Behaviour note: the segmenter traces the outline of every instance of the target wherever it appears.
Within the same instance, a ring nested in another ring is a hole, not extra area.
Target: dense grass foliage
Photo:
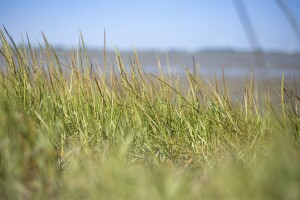
[[[243,99],[233,101],[228,92],[224,76],[222,82],[209,83],[198,74],[191,74],[187,68],[185,77],[162,73],[158,62],[159,73],[154,75],[144,72],[137,55],[130,59],[132,65],[124,66],[121,55],[116,51],[117,66],[111,66],[104,56],[104,63],[94,67],[89,60],[82,39],[79,48],[70,55],[72,59],[70,63],[63,63],[44,37],[44,43],[38,51],[30,46],[16,45],[6,31],[1,29],[1,55],[4,61],[0,65],[0,195],[2,199],[239,199],[300,199],[300,128],[299,96],[284,84],[284,76],[279,90],[282,105],[272,105],[267,95],[260,94],[259,98],[264,99],[264,103],[258,103],[254,96],[252,76],[245,87]]]

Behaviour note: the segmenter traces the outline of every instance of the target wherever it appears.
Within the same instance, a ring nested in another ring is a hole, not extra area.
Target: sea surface
[[[227,85],[230,90],[232,95],[241,96],[245,85],[251,75],[251,73],[255,82],[255,86],[261,93],[270,92],[272,97],[278,93],[277,89],[280,85],[283,75],[286,85],[296,90],[300,95],[300,53],[280,53],[276,52],[270,53],[265,52],[261,53],[225,51],[203,51],[195,52],[173,51],[168,52],[146,51],[137,51],[139,62],[145,72],[156,74],[158,73],[158,66],[160,65],[163,72],[174,75],[185,75],[187,69],[191,73],[195,73],[201,76],[205,80],[213,82],[216,79],[221,82],[223,71],[226,78]],[[104,57],[103,51],[90,50],[86,52],[92,64],[92,68],[103,69]],[[61,62],[70,65],[73,53],[76,58],[79,52],[66,50],[61,50],[57,49],[56,51]],[[125,67],[129,69],[130,62],[134,62],[134,55],[133,51],[121,51],[120,53]],[[106,54],[106,62],[108,67],[117,67],[117,61],[115,51],[108,51]],[[0,54],[0,63],[2,69],[5,64],[3,56]],[[45,60],[41,55],[39,59]],[[83,63],[85,63],[85,59],[83,55]],[[40,54],[39,50],[37,53]]]
[[[157,73],[158,68],[157,67],[159,62],[163,71],[167,73],[185,73],[186,68],[192,72],[196,69],[197,72],[204,76],[211,77],[215,75],[222,75],[222,68],[226,76],[235,77],[247,76],[252,72],[258,78],[272,78],[281,77],[283,73],[287,77],[300,77],[300,53],[289,54],[285,53],[262,53],[240,52],[170,52],[139,51],[138,52],[139,62],[145,71],[149,73]],[[103,66],[103,51],[88,51],[87,53],[94,66]],[[125,66],[129,66],[131,61],[135,60],[133,52],[126,52],[120,52],[120,53]],[[71,55],[71,51],[63,51],[59,50],[58,54],[62,62],[70,62]],[[111,66],[116,66],[117,62],[115,52],[107,52],[107,64]]]

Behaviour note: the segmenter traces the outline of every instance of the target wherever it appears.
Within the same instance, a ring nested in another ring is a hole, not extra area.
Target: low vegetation
[[[0,199],[170,199],[300,199],[300,119],[299,104],[300,96],[293,90],[285,86],[283,75],[281,85],[278,89],[281,105],[273,105],[267,95],[258,92],[259,96],[255,98],[252,75],[245,87],[243,99],[233,100],[229,95],[224,76],[223,81],[211,83],[206,81],[201,76],[186,69],[185,77],[163,73],[158,61],[159,74],[151,74],[144,72],[137,55],[130,59],[132,65],[124,66],[121,55],[116,51],[117,66],[111,66],[104,56],[104,63],[96,67],[89,61],[82,38],[79,48],[71,54],[71,63],[63,63],[44,36],[44,43],[38,51],[29,45],[16,44],[4,28],[0,33],[2,62],[0,69]],[[264,100],[259,104],[257,99]]]

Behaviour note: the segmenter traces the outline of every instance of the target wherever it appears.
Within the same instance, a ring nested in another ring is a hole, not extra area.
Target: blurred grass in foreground
[[[92,66],[86,53],[83,38],[78,49],[72,53],[72,63],[62,64],[51,45],[44,39],[44,44],[41,48],[42,55],[37,55],[36,50],[29,45],[27,49],[24,44],[17,46],[7,32],[0,30],[1,54],[5,60],[5,65],[0,67],[0,193],[1,199],[187,199],[300,199],[300,129],[299,95],[284,85],[284,75],[279,90],[280,108],[275,107],[269,99],[268,95],[260,94],[265,103],[259,106],[254,95],[253,80],[251,76],[245,86],[243,101],[233,101],[229,95],[224,76],[222,82],[207,83],[197,74],[191,74],[187,69],[185,78],[162,73],[158,61],[159,75],[145,73],[139,63],[137,55],[130,59],[131,66],[124,66],[121,56],[116,50],[117,70],[105,61],[102,66]]]

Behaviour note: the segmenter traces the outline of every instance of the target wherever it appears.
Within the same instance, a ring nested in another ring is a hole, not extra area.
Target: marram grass
[[[264,104],[258,103],[255,97],[252,76],[245,87],[243,99],[234,102],[229,95],[224,76],[222,83],[210,83],[186,69],[186,77],[179,77],[161,72],[154,75],[144,72],[137,55],[130,59],[131,66],[124,66],[121,55],[116,51],[117,68],[110,66],[104,50],[104,63],[100,66],[92,66],[85,49],[83,38],[77,51],[72,53],[71,63],[63,63],[45,37],[43,46],[38,51],[29,45],[16,45],[5,29],[0,32],[1,45],[0,92],[0,199],[238,199],[300,199],[300,126],[299,95],[285,86],[283,77],[278,98],[282,101],[278,110],[266,96]]]

